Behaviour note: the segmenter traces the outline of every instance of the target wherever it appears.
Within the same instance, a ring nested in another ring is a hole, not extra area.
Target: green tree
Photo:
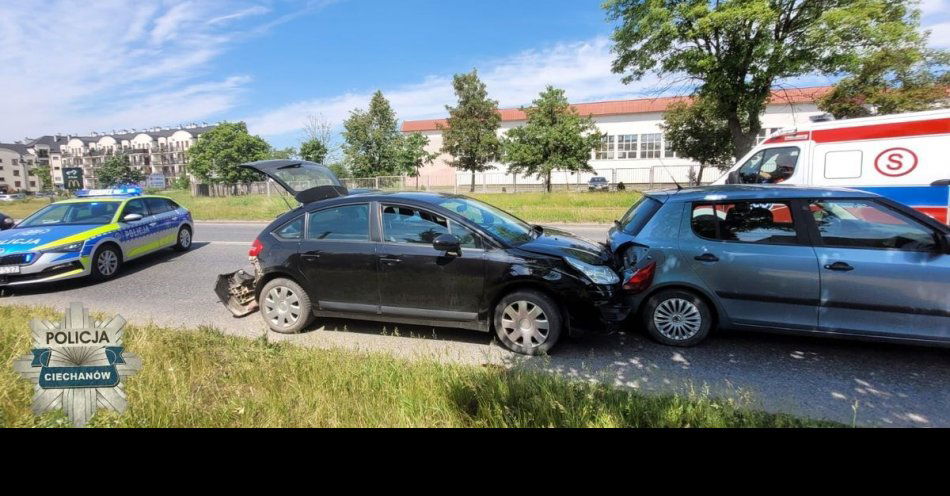
[[[298,155],[296,149],[293,147],[289,147],[281,149],[270,148],[267,159],[278,160],[284,160],[297,158]]]
[[[926,36],[919,31],[919,14],[914,2],[885,0],[610,0],[603,4],[610,20],[619,22],[612,36],[616,57],[613,63],[613,72],[624,74],[624,83],[639,80],[650,71],[661,77],[675,76],[696,82],[696,93],[715,102],[716,111],[728,124],[737,157],[744,155],[754,144],[761,127],[760,116],[764,111],[776,81],[811,74],[833,75],[855,71],[865,56],[885,47],[923,46]]]
[[[548,86],[533,103],[531,108],[522,109],[528,114],[526,124],[510,130],[504,140],[504,161],[509,164],[508,171],[512,174],[518,173],[535,175],[539,178],[543,178],[546,191],[551,192],[551,172],[555,170],[574,171],[592,171],[589,162],[592,150],[599,146],[602,137],[590,117],[582,117],[570,106],[563,90]]]
[[[136,184],[142,182],[145,178],[142,172],[138,169],[132,167],[128,154],[117,154],[108,158],[95,172],[96,178],[100,187],[112,187],[125,184]]]
[[[51,191],[53,188],[53,183],[51,173],[50,166],[46,165],[47,166],[38,166],[34,171],[39,181],[41,191]]]
[[[429,139],[421,133],[413,133],[404,136],[397,154],[397,167],[400,172],[414,177],[418,176],[420,168],[432,163],[432,162],[439,154],[427,152],[425,148],[429,143]]]
[[[344,157],[354,177],[367,177],[397,174],[397,154],[401,145],[402,135],[397,126],[397,118],[388,101],[380,91],[376,91],[372,97],[368,110],[355,109],[344,123],[343,137],[345,141],[343,147]]]
[[[661,125],[667,145],[681,157],[690,159],[699,163],[699,170],[692,179],[697,186],[700,182],[705,168],[711,166],[721,170],[727,169],[734,164],[734,154],[732,138],[727,122],[719,117],[713,102],[700,98],[689,103],[679,102],[668,107],[664,115],[664,121]]]
[[[327,156],[329,150],[325,144],[319,140],[314,138],[311,138],[300,144],[300,155],[303,160],[305,160],[317,163],[322,163]]]
[[[950,85],[950,73],[946,69],[950,63],[950,57],[946,51],[921,50],[918,46],[903,47],[887,47],[863,59],[858,70],[838,82],[830,93],[819,99],[818,108],[840,119],[926,110],[947,106],[947,89]]]
[[[201,135],[197,141],[188,151],[189,169],[192,174],[203,182],[216,184],[221,183],[231,185],[259,180],[260,176],[254,172],[238,167],[242,163],[267,159],[271,146],[261,137],[249,134],[245,122],[230,123],[226,122]]]
[[[485,85],[478,77],[476,70],[466,74],[456,74],[453,79],[453,87],[459,103],[454,107],[446,106],[449,115],[446,126],[438,126],[442,132],[443,144],[441,151],[451,156],[450,164],[458,169],[471,172],[471,191],[475,192],[475,173],[490,169],[490,163],[500,159],[503,153],[501,141],[497,135],[501,120],[497,101],[489,99]]]

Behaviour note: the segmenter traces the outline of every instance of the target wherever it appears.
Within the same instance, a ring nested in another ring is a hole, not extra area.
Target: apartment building
[[[188,149],[196,142],[199,136],[216,126],[194,123],[171,128],[161,127],[104,132],[93,132],[87,136],[53,135],[6,144],[0,142],[0,190],[37,192],[43,187],[35,173],[36,167],[49,166],[54,187],[63,188],[62,168],[74,167],[83,169],[84,183],[89,186],[97,186],[96,171],[107,159],[118,154],[127,154],[133,167],[138,169],[145,175],[158,175],[164,177],[166,184],[185,173]]]

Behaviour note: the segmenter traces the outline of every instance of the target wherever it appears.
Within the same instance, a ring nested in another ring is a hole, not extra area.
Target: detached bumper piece
[[[257,311],[259,307],[256,297],[257,274],[256,269],[253,274],[244,269],[235,272],[219,275],[215,288],[215,292],[220,300],[235,317],[243,317]]]

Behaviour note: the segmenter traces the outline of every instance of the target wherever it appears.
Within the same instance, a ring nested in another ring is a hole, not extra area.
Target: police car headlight
[[[71,243],[50,248],[42,251],[42,253],[68,253],[79,252],[83,249],[84,241],[79,241]]]
[[[620,280],[616,273],[608,267],[601,265],[591,265],[571,257],[565,257],[565,260],[576,269],[581,272],[596,284],[616,284]]]

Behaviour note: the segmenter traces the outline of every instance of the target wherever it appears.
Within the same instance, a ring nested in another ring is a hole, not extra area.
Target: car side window
[[[369,208],[367,204],[360,204],[328,208],[310,213],[307,234],[308,240],[369,241]]]
[[[479,237],[472,231],[466,227],[454,221],[450,222],[450,230],[452,234],[459,238],[461,247],[466,248],[481,248],[481,242]]]
[[[449,233],[448,220],[443,217],[424,210],[411,207],[384,205],[382,210],[383,240],[387,242],[418,244],[431,244],[440,235]]]
[[[163,199],[159,198],[147,198],[145,200],[149,210],[152,215],[161,214],[170,211],[167,201]]]
[[[149,214],[145,201],[142,199],[134,199],[127,202],[120,219],[130,214],[138,214],[144,217],[148,216]]]
[[[281,239],[288,240],[298,240],[302,239],[304,227],[304,217],[302,216],[290,221],[272,232],[274,235]]]
[[[912,218],[872,200],[817,200],[810,203],[809,207],[815,219],[822,245],[855,248],[896,249],[910,251],[934,251],[939,247],[933,230]]]
[[[694,233],[698,236],[709,239],[760,244],[798,244],[798,237],[791,213],[790,203],[781,202],[763,203],[741,202],[712,204],[698,203],[693,205],[691,223]]]

